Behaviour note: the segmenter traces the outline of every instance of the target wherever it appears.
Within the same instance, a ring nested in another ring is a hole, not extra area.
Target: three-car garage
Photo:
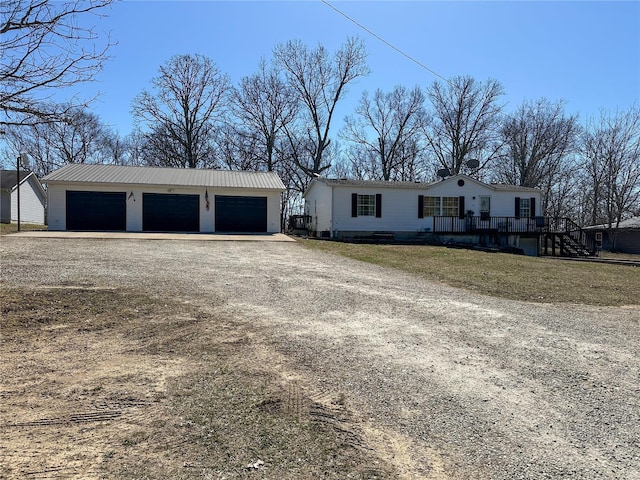
[[[71,164],[46,176],[42,181],[47,184],[49,196],[48,219],[49,230],[105,231],[174,232],[275,233],[280,231],[280,197],[285,185],[274,172],[249,172],[231,171]]]

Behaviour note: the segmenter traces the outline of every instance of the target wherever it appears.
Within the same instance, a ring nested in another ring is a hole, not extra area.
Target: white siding
[[[541,193],[533,191],[506,190],[501,187],[496,188],[467,177],[453,177],[434,184],[425,184],[423,188],[412,188],[375,185],[328,185],[321,181],[314,181],[305,195],[305,213],[312,216],[313,229],[317,232],[327,230],[332,232],[332,236],[337,232],[367,232],[386,231],[412,233],[433,231],[433,217],[419,218],[418,211],[419,196],[450,197],[465,197],[464,212],[472,211],[474,216],[480,216],[480,197],[485,196],[490,197],[490,216],[495,217],[513,217],[515,213],[515,197],[536,198],[536,215],[541,215]],[[351,217],[351,199],[353,193],[364,195],[381,195],[381,217],[369,216]]]
[[[513,217],[515,213],[515,197],[528,198],[536,198],[536,215],[542,215],[541,208],[541,194],[537,192],[495,189],[488,185],[473,180],[469,178],[463,178],[464,185],[460,186],[457,184],[460,178],[454,177],[431,186],[425,194],[428,196],[453,196],[457,197],[461,196],[465,196],[465,212],[471,210],[475,216],[480,216],[480,196],[490,196],[490,215],[493,217]]]
[[[56,231],[61,231],[66,229],[66,193],[65,195],[66,188],[61,185],[48,185],[48,207],[47,212],[48,220],[47,222],[49,230]]]
[[[305,197],[305,214],[312,216],[312,230],[316,232],[328,231],[332,231],[332,213],[333,205],[332,188],[323,183],[319,182],[315,182]]]
[[[133,232],[142,232],[142,222],[143,190],[136,188],[129,188],[126,194],[126,230]],[[163,193],[159,191],[156,192],[148,191],[148,193]],[[122,189],[118,190],[122,192]]]
[[[351,186],[335,186],[333,194],[334,205],[333,220],[333,230],[342,231],[370,231],[419,232],[432,227],[432,218],[418,218],[418,197],[423,191],[416,189],[395,189],[375,187]],[[363,195],[372,195],[381,194],[381,217],[369,216],[351,217],[351,201],[353,193]]]
[[[41,225],[45,223],[45,208],[44,201],[36,185],[34,185],[35,179],[31,177],[26,181],[22,182],[19,188],[20,192],[20,221],[26,223],[37,224]],[[17,201],[18,189],[13,189],[11,193],[11,221],[17,222],[18,218]]]
[[[473,211],[476,216],[480,214],[480,196],[489,196],[491,199],[491,215],[496,216],[505,215],[497,212],[502,210],[500,204],[504,202],[496,196],[497,192],[485,185],[474,182],[464,178],[464,185],[460,187],[457,183],[457,179],[449,179],[441,182],[432,186],[425,192],[425,196],[448,197],[456,197],[465,196],[465,212],[469,210]]]

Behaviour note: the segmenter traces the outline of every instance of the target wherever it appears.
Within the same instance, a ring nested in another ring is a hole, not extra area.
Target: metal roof
[[[621,220],[617,228],[620,229],[640,229],[640,216],[636,216],[625,220]],[[609,228],[609,224],[604,223],[606,224],[602,224],[584,227],[583,229],[594,230],[605,230]],[[611,228],[616,229],[616,224],[615,220],[612,224]]]
[[[451,182],[461,178],[470,180],[483,185],[491,189],[498,191],[525,192],[538,193],[540,189],[504,184],[488,184],[463,174],[461,174],[444,179],[432,182],[387,181],[377,180],[338,179],[333,179],[321,177],[317,177],[312,181],[320,182],[332,187],[340,186],[351,187],[371,187],[382,188],[405,189],[428,189],[443,182]],[[305,193],[307,193],[311,186],[310,184]]]
[[[538,188],[520,186],[516,185],[498,183],[486,184],[495,190],[512,191],[510,192],[517,191],[526,192],[539,193],[541,190]]]
[[[437,182],[424,182],[394,181],[372,180],[342,179],[316,178],[316,180],[330,186],[346,186],[369,187],[401,188],[406,189],[423,189]]]
[[[84,164],[69,164],[51,173],[43,178],[41,182],[50,184],[59,183],[83,183],[170,186],[260,189],[285,190],[283,182],[275,172],[259,172],[169,168]]]

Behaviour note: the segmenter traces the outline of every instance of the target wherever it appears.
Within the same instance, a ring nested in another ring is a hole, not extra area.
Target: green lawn
[[[314,240],[299,240],[304,246],[391,268],[402,270],[421,277],[484,294],[511,299],[536,302],[571,303],[618,306],[625,305],[640,305],[640,268],[629,266],[567,261],[546,257],[534,257],[432,246],[381,245],[354,244]]]

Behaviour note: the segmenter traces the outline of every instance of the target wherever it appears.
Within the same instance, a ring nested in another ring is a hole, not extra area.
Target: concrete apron
[[[114,232],[81,232],[59,231],[24,231],[6,235],[8,237],[48,238],[103,239],[154,240],[208,241],[247,241],[270,242],[296,242],[293,238],[281,233],[265,234],[224,234],[176,233]]]

